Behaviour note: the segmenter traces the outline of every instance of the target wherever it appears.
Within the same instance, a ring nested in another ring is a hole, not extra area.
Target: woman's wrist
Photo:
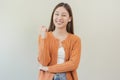
[[[48,67],[46,66],[40,65],[39,68],[39,70],[48,71]]]

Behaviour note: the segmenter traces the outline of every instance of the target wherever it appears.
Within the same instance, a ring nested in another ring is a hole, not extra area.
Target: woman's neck
[[[53,31],[53,35],[58,39],[61,41],[65,39],[68,35],[68,32],[65,30],[56,29]]]
[[[53,31],[54,35],[60,36],[64,36],[68,34],[68,32],[64,29],[56,29]]]

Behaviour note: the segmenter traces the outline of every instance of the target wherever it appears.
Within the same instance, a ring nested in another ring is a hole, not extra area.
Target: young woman
[[[78,80],[77,73],[77,69],[80,61],[81,49],[81,43],[80,38],[76,35],[74,35],[73,26],[73,17],[71,7],[66,3],[59,3],[54,9],[52,13],[50,25],[48,30],[47,31],[46,27],[42,26],[40,30],[39,41],[39,52],[38,61],[40,65],[39,70],[39,80]]]

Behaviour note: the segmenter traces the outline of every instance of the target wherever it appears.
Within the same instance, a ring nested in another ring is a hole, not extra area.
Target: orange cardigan
[[[51,74],[53,74],[61,72],[66,72],[66,74],[67,80],[78,80],[77,73],[77,71],[76,71],[78,67],[80,61],[81,51],[81,41],[79,37],[73,34],[71,34],[69,33],[66,39],[62,41],[62,44],[64,48],[65,52],[65,62],[61,64],[56,64],[57,62],[57,55],[59,43],[59,40],[53,36],[55,35],[52,34],[52,32],[46,32],[47,35],[45,39],[41,39],[40,35],[39,38],[39,49],[38,62],[44,66],[48,66],[48,72]],[[41,71],[39,77],[45,74],[42,72]],[[40,80],[45,80],[45,78],[44,78]],[[49,77],[51,76],[46,76]]]

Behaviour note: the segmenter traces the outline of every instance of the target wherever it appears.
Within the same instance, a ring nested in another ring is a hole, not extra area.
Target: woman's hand
[[[41,26],[40,29],[40,34],[42,38],[45,38],[46,36],[47,28],[45,26]]]
[[[48,71],[48,67],[46,66],[44,66],[40,64],[39,69],[39,70]]]

